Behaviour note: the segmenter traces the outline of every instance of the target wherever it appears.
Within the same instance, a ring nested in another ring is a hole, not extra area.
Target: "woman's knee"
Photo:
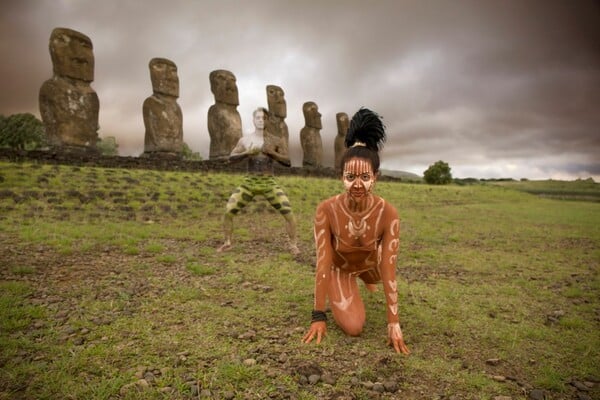
[[[358,336],[362,333],[364,325],[364,320],[360,320],[356,318],[349,318],[342,321],[338,321],[338,324],[345,334],[352,336]]]

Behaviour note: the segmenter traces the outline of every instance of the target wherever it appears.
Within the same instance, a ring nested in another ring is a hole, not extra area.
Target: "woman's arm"
[[[328,202],[323,202],[317,207],[314,224],[314,234],[317,258],[316,265],[313,313],[313,317],[309,331],[304,336],[302,341],[305,343],[311,342],[316,335],[317,345],[326,334],[325,310],[326,304],[326,299],[329,285],[332,263],[333,248],[331,241],[331,229],[328,216],[325,210],[327,206]]]
[[[396,210],[391,205],[386,203],[386,208],[384,214],[384,220],[390,222],[384,226],[381,244],[382,253],[380,269],[386,300],[386,309],[388,324],[388,333],[389,343],[392,344],[396,352],[401,352],[407,354],[410,352],[404,342],[402,333],[399,322],[398,299],[396,275],[396,267],[397,255],[399,247],[399,241],[400,221]]]

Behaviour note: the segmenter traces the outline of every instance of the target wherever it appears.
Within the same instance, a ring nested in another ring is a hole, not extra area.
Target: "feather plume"
[[[363,145],[372,150],[377,152],[382,148],[386,138],[385,127],[380,116],[375,112],[363,107],[357,111],[351,119],[348,131],[345,138],[345,146],[348,148],[354,145]]]

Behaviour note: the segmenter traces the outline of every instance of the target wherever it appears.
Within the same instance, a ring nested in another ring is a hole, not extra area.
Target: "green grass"
[[[350,397],[367,400],[378,396],[364,384],[395,379],[400,390],[380,398],[439,398],[491,399],[503,395],[519,400],[531,388],[543,389],[551,400],[574,397],[570,381],[597,378],[600,361],[600,276],[600,203],[591,200],[599,195],[598,185],[587,182],[498,182],[473,185],[434,186],[379,181],[375,191],[396,206],[401,217],[401,245],[397,268],[402,327],[412,355],[400,357],[385,345],[385,305],[382,293],[361,292],[367,309],[367,324],[361,338],[348,338],[330,321],[327,337],[321,345],[302,345],[299,340],[308,327],[312,305],[314,256],[312,218],[318,202],[344,189],[337,180],[291,176],[277,177],[289,196],[297,218],[301,256],[294,258],[287,250],[284,220],[259,198],[234,220],[234,249],[221,255],[214,250],[222,243],[222,214],[231,190],[241,182],[242,175],[204,172],[165,172],[0,162],[0,398],[195,399],[198,391],[209,390],[215,399],[231,394],[237,399],[284,398],[311,399]],[[308,367],[317,367],[334,378],[333,384],[307,384],[299,375]],[[139,382],[148,371],[153,373],[147,387]],[[494,376],[510,377],[501,383]],[[498,358],[497,366],[485,361]]]
[[[519,182],[513,181],[502,181],[491,183],[493,184],[526,192],[548,198],[564,200],[579,200],[600,202],[600,193],[599,184],[595,183],[591,178],[585,180],[579,179],[575,181],[566,181],[546,180],[532,181],[524,180]]]

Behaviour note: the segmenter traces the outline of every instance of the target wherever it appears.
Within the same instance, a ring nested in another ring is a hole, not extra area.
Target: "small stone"
[[[120,388],[119,393],[122,396],[124,396],[131,391],[131,390],[135,385],[135,383],[130,383],[125,385]]]
[[[134,375],[137,379],[142,379],[147,370],[145,366],[138,366]]]
[[[67,328],[66,326],[65,333],[69,335],[73,334],[77,331],[74,327],[70,326],[68,326]]]
[[[498,358],[491,358],[487,360],[486,359],[486,364],[490,365],[495,366],[499,365],[501,360]]]
[[[363,387],[369,390],[371,390],[372,389],[374,385],[373,382],[369,381],[366,381],[362,383]]]
[[[539,389],[532,389],[529,394],[529,398],[532,400],[545,400],[546,398],[545,392],[543,390]]]
[[[501,375],[496,375],[492,376],[492,378],[494,381],[500,382],[504,382],[506,381],[506,377]]]
[[[235,398],[235,393],[232,391],[226,391],[223,395],[224,400],[231,400]]]
[[[373,385],[372,390],[376,392],[381,393],[385,392],[385,388],[383,384],[380,382],[375,382]]]
[[[321,379],[325,384],[334,385],[336,384],[336,380],[332,375],[328,374],[325,374],[321,376]]]
[[[396,381],[391,380],[387,380],[383,382],[383,385],[385,389],[385,391],[390,392],[396,392],[398,389],[398,385]]]
[[[308,383],[312,385],[313,385],[319,382],[321,378],[321,376],[316,374],[311,374],[308,378]]]
[[[251,340],[255,338],[256,334],[256,332],[254,331],[248,331],[248,332],[241,334],[238,337],[238,339],[245,340]]]
[[[141,388],[146,388],[150,386],[149,382],[145,379],[141,379],[136,382],[136,385]]]
[[[156,379],[154,374],[151,372],[146,372],[144,375],[144,379],[149,383],[153,383]]]
[[[192,383],[191,385],[190,383],[190,388],[191,394],[193,397],[197,397],[199,393],[199,388],[197,384],[196,383]]]
[[[212,397],[212,395],[211,391],[207,389],[203,389],[200,393],[199,397],[208,399]]]
[[[578,381],[574,381],[570,383],[578,390],[581,391],[587,391],[590,389],[583,383]]]
[[[246,366],[253,366],[257,364],[257,363],[256,359],[251,358],[243,360],[243,364]]]

